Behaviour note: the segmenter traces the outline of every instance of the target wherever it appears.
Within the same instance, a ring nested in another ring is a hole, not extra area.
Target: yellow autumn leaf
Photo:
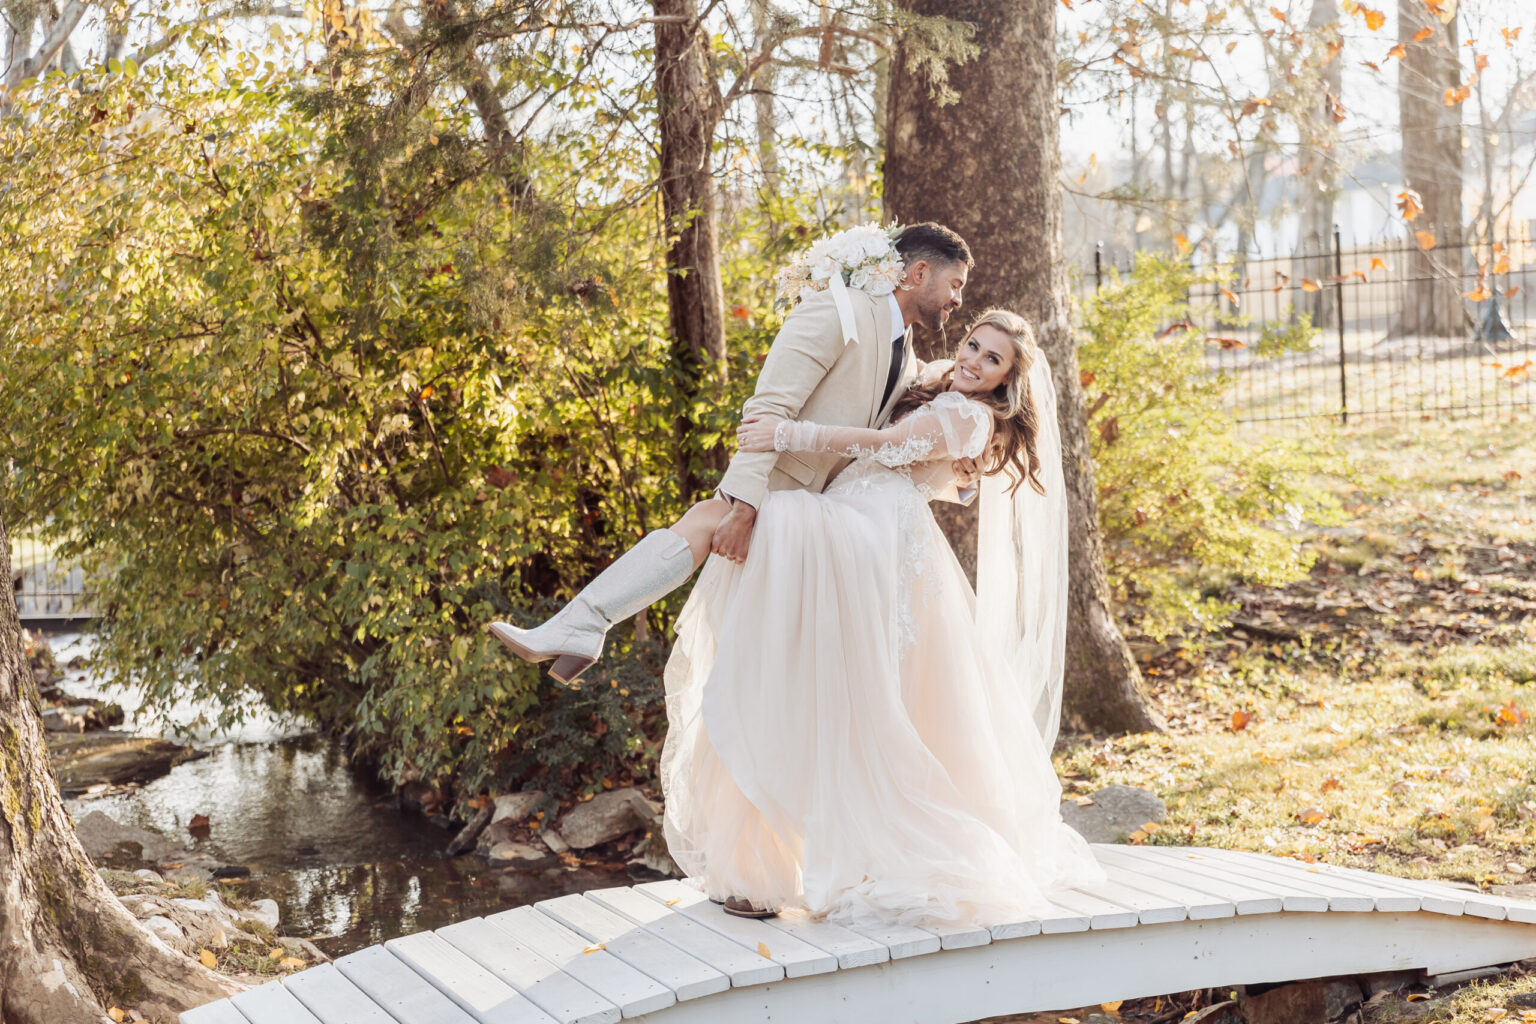
[[[1422,250],[1429,250],[1434,248],[1437,243],[1436,235],[1433,232],[1425,230],[1420,230],[1415,232],[1415,237]]]
[[[771,954],[769,948],[765,943],[759,942],[757,946],[757,951],[760,956],[764,958],[771,958]]]
[[[276,960],[281,958],[285,952],[284,947],[278,946],[270,950],[267,958]]]
[[[288,970],[295,970],[302,969],[305,965],[303,960],[293,957],[287,957],[279,960],[279,967]]]
[[[112,1007],[107,1011],[110,1018],[119,1024],[124,1021],[126,1016],[125,1011],[117,1007]]]
[[[680,903],[680,898],[673,898],[665,901],[665,905],[670,906],[674,906]]]
[[[583,951],[584,954],[589,954],[605,950],[605,943],[600,942],[593,945],[586,947]]]
[[[1118,1019],[1120,1016],[1119,1010],[1124,1000],[1114,1000],[1116,1001],[1102,1003],[1100,1008],[1102,1012]]]
[[[210,969],[216,968],[217,964],[217,960],[214,954],[206,948],[200,948],[199,959],[204,966]]]

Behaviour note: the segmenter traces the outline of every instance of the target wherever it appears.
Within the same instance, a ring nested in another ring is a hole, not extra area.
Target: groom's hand
[[[957,489],[963,491],[975,485],[979,477],[978,467],[972,458],[963,458],[953,462],[952,467]]]
[[[731,508],[717,526],[712,536],[710,551],[739,564],[744,563],[748,552],[751,536],[754,528],[757,511],[755,507],[739,500],[731,499]]]

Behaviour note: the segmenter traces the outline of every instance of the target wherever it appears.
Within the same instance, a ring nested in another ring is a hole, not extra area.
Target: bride
[[[906,394],[884,430],[749,417],[738,432],[742,451],[832,452],[855,459],[824,492],[773,491],[763,503],[745,565],[710,558],[683,610],[665,674],[670,729],[661,761],[669,850],[680,865],[731,913],[758,917],[797,905],[836,921],[986,926],[1044,911],[1047,891],[1103,877],[1087,846],[1058,816],[1060,789],[1048,754],[1057,727],[1062,669],[1066,577],[1063,485],[1053,386],[1027,322],[1006,310],[989,310],[972,323],[950,368]],[[978,592],[972,590],[927,503],[953,484],[954,460],[976,459],[983,471]]]

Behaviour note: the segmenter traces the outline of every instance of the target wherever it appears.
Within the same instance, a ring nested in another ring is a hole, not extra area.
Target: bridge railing
[[[19,536],[10,538],[11,583],[16,599],[20,618],[25,624],[36,625],[90,618],[96,616],[93,595],[89,592],[82,569],[60,563],[53,545],[29,536]]]

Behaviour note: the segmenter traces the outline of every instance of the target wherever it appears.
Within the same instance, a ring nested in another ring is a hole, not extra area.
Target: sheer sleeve
[[[982,453],[991,434],[992,418],[989,410],[957,393],[946,392],[897,423],[880,429],[820,425],[808,422],[783,421],[776,429],[774,442],[776,451],[828,452],[853,458],[867,458],[892,468],[935,459],[978,458]]]

